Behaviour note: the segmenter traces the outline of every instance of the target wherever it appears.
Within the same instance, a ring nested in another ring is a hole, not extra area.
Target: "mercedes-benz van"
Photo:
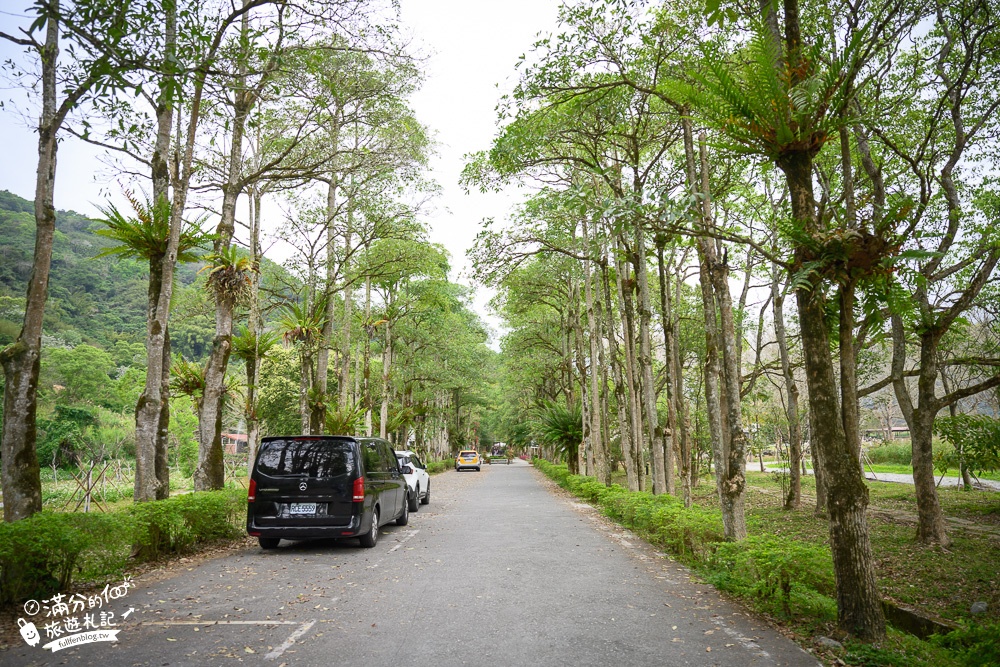
[[[291,540],[358,537],[362,546],[375,547],[380,527],[394,520],[398,526],[409,523],[406,483],[392,448],[384,439],[344,436],[274,436],[262,440],[250,477],[248,495],[247,531],[265,549],[275,549],[282,538]]]

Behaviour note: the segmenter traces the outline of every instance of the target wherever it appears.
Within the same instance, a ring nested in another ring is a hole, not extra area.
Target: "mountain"
[[[112,257],[94,257],[113,242],[94,233],[101,224],[74,211],[57,211],[49,294],[44,321],[44,332],[50,344],[74,346],[85,342],[109,351],[145,341],[148,268],[145,262]],[[20,331],[27,283],[32,267],[35,229],[33,203],[6,191],[0,191],[0,347],[13,342]],[[190,359],[202,359],[211,343],[215,323],[205,297],[196,286],[198,265],[178,265],[175,307],[184,309],[183,317],[174,317],[171,327],[174,350]]]

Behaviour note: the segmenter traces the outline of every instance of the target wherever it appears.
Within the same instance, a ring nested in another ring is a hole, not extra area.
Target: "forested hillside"
[[[45,334],[61,345],[89,344],[112,353],[118,366],[129,366],[136,354],[141,358],[145,328],[148,267],[143,262],[124,258],[95,256],[115,243],[96,234],[99,223],[72,211],[60,211],[57,215],[57,229],[54,241],[49,299],[45,314]],[[4,190],[0,194],[0,340],[0,346],[14,342],[20,328],[26,284],[31,271],[35,229],[33,203]],[[212,320],[205,309],[191,308],[187,316],[177,319],[172,328],[172,342],[175,351],[189,358],[203,358],[212,337]],[[176,276],[179,287],[189,287],[196,281],[198,266],[179,264]],[[181,293],[175,307],[182,307],[192,296]]]

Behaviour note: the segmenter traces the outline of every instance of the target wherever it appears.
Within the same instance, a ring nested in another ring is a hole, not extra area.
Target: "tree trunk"
[[[741,379],[739,369],[740,342],[736,338],[732,304],[728,282],[728,268],[724,260],[720,262],[715,254],[714,243],[708,238],[701,238],[705,259],[703,264],[708,270],[712,286],[711,292],[719,315],[718,335],[722,350],[722,374],[725,410],[725,424],[728,429],[719,486],[721,495],[723,520],[726,535],[729,540],[740,540],[746,538],[745,507],[745,478],[744,469],[748,445],[746,433],[742,427],[741,406]],[[702,185],[702,221],[706,231],[714,229],[712,218],[707,155],[704,134],[700,139],[700,154]]]
[[[857,393],[857,364],[854,346],[854,324],[855,288],[852,281],[840,286],[839,296],[840,308],[839,331],[841,405],[845,436],[851,450],[860,463],[861,456],[860,415]]]
[[[340,409],[345,412],[351,403],[350,394],[351,381],[350,372],[351,350],[351,331],[353,303],[352,282],[351,278],[348,274],[351,249],[353,225],[353,210],[348,206],[347,217],[347,226],[344,243],[345,255],[342,270],[344,274],[344,308],[340,347],[342,353],[340,373]]]
[[[366,275],[365,288],[365,326],[366,334],[364,342],[362,397],[364,408],[365,432],[368,437],[372,437],[373,427],[372,421],[373,403],[371,393],[370,377],[371,371],[370,364],[371,342],[374,333],[374,329],[371,322],[371,277]]]
[[[640,355],[639,360],[642,377],[644,410],[653,469],[653,494],[662,494],[667,492],[667,474],[664,457],[664,434],[658,418],[656,388],[653,376],[650,325],[652,315],[648,283],[648,273],[645,252],[645,234],[640,220],[635,222],[636,250],[633,259],[636,272],[639,300]],[[670,473],[672,483],[672,471]]]
[[[801,438],[798,413],[798,390],[791,364],[784,321],[783,305],[785,297],[780,287],[778,268],[774,266],[772,278],[772,301],[775,335],[778,346],[787,399],[785,407],[786,417],[789,424],[789,471],[790,481],[789,490],[784,503],[784,510],[798,509],[801,501]]]
[[[166,453],[169,419],[169,341],[167,332],[175,269],[190,177],[194,143],[204,79],[204,72],[196,84],[196,93],[191,101],[187,135],[181,151],[177,182],[171,183],[171,143],[177,91],[176,79],[176,36],[177,6],[165,4],[164,55],[160,72],[161,77],[156,112],[157,132],[151,165],[153,200],[157,216],[169,211],[169,236],[166,252],[159,261],[157,294],[150,293],[150,307],[147,316],[147,373],[145,389],[136,406],[136,469],[134,498],[138,502],[165,498],[169,493],[169,480],[157,476],[157,462]]]
[[[194,487],[196,491],[218,490],[225,487],[225,468],[221,439],[224,395],[226,390],[225,377],[231,350],[234,305],[231,300],[221,295],[217,295],[216,318],[216,335],[213,341],[213,347],[205,369],[205,383],[202,400],[199,407],[199,441],[198,464],[194,474]]]
[[[801,332],[809,392],[812,445],[819,450],[827,484],[830,520],[830,537],[837,588],[838,625],[847,632],[864,640],[877,640],[885,635],[885,621],[877,586],[866,515],[868,492],[859,463],[844,434],[825,319],[825,309],[817,287],[813,290],[799,289],[796,293],[799,308]]]
[[[300,377],[299,400],[300,424],[301,434],[306,435],[311,434],[311,415],[308,402],[309,391],[311,388],[311,370],[312,362],[311,357],[305,348],[303,343],[303,347],[300,350]]]
[[[583,439],[577,448],[576,469],[576,474],[586,474],[586,458],[588,449],[592,451],[594,435],[590,423],[591,409],[588,403],[588,375],[583,342],[584,337],[579,308],[580,295],[578,286],[571,283],[570,288],[571,317],[574,336],[574,352],[581,391],[581,406]]]
[[[199,443],[198,466],[194,475],[194,486],[197,491],[222,489],[225,484],[225,471],[221,438],[225,381],[231,349],[234,304],[227,295],[216,294],[216,329],[211,352],[205,368],[205,387],[199,414]],[[222,188],[223,200],[213,250],[217,254],[230,247],[235,230],[236,205],[243,186],[241,175],[243,160],[243,147],[247,118],[256,100],[254,93],[246,88],[247,76],[245,59],[240,58],[239,70],[232,93],[234,114],[227,166],[226,182]],[[249,29],[249,15],[244,13],[241,22],[241,40],[247,40]]]
[[[666,472],[667,492],[674,495],[676,491],[674,477],[675,467],[675,451],[677,447],[677,435],[678,431],[676,397],[674,390],[674,377],[675,370],[672,362],[674,354],[673,349],[675,344],[670,305],[670,287],[666,275],[663,242],[657,241],[657,256],[660,299],[660,311],[664,342],[664,361],[665,387],[667,395],[668,423],[664,439],[664,457]]]
[[[601,343],[600,330],[595,311],[593,280],[590,262],[590,243],[587,222],[585,217],[582,221],[582,230],[585,254],[585,258],[583,262],[585,299],[590,358],[590,419],[591,439],[595,470],[593,475],[604,484],[610,484],[610,474],[607,463],[608,447],[602,436],[601,409],[601,393],[599,387],[599,360],[598,347]]]
[[[383,371],[382,375],[383,395],[380,410],[380,420],[379,431],[381,439],[386,439],[388,435],[387,429],[390,385],[389,383],[392,358],[392,354],[391,323],[387,321],[385,324],[385,344],[383,352]]]
[[[973,488],[972,480],[964,458],[963,452],[960,448],[958,452],[959,460],[959,469],[964,491],[971,491]],[[942,386],[946,395],[951,393],[951,388],[947,373],[944,368],[940,369]],[[953,418],[958,415],[958,405],[953,401],[948,407],[950,416]]]
[[[637,477],[638,490],[646,490],[646,475],[642,444],[645,440],[641,411],[639,382],[635,370],[635,359],[634,314],[632,305],[631,286],[626,284],[627,269],[619,259],[616,251],[616,263],[618,278],[616,282],[618,300],[622,303],[623,335],[623,362],[628,390],[628,402],[632,436],[630,450],[627,455],[632,457]]]
[[[247,393],[245,407],[245,416],[247,427],[247,445],[248,449],[247,474],[251,475],[259,444],[260,434],[260,421],[258,415],[258,403],[257,390],[261,361],[259,338],[263,331],[263,325],[259,299],[261,251],[260,241],[261,205],[262,192],[255,187],[251,190],[250,205],[250,245],[251,263],[253,270],[251,277],[251,290],[248,327],[255,342],[255,352],[246,360]]]
[[[917,539],[924,544],[938,544],[946,548],[951,544],[936,490],[932,445],[934,418],[941,407],[935,393],[935,384],[938,376],[935,333],[926,333],[920,336],[920,374],[917,380],[917,405],[914,407],[903,373],[906,357],[906,344],[902,318],[895,313],[892,317],[893,354],[892,365],[893,386],[897,402],[910,430],[913,474],[918,513]]]
[[[844,431],[825,315],[826,311],[821,285],[812,284],[796,289],[807,384],[809,395],[812,447],[819,450],[829,496],[830,533],[837,592],[838,624],[841,629],[864,640],[881,640],[885,635],[885,620],[877,588],[866,514],[868,495],[861,468]],[[793,217],[810,233],[816,232],[816,214],[812,188],[812,155],[805,150],[784,154],[777,164],[785,173],[791,199]],[[804,247],[795,249],[795,262],[800,266],[811,259]]]
[[[608,260],[606,256],[602,265],[602,279],[604,294],[605,306],[608,316],[604,319],[606,328],[606,337],[609,343],[609,350],[614,378],[613,386],[618,410],[618,416],[620,448],[625,469],[627,484],[630,491],[639,491],[638,473],[633,455],[633,438],[632,419],[625,390],[626,380],[619,353],[613,315],[613,308],[610,285]]]
[[[326,226],[326,274],[324,291],[326,295],[326,316],[322,332],[322,341],[317,354],[317,391],[323,399],[316,404],[318,413],[315,417],[325,428],[329,389],[329,360],[331,351],[334,347],[334,324],[336,317],[336,302],[333,297],[335,292],[337,275],[336,259],[337,235],[334,226],[337,209],[337,199],[339,180],[335,162],[330,172],[327,193],[325,222]],[[339,143],[339,107],[332,116],[337,119],[330,130],[331,134],[330,143],[336,147]]]
[[[671,337],[672,342],[670,362],[673,368],[672,377],[674,383],[673,392],[673,398],[676,405],[678,431],[679,455],[681,460],[680,471],[683,482],[683,495],[685,507],[690,507],[692,502],[692,488],[697,482],[696,469],[692,461],[692,452],[690,436],[690,416],[688,403],[684,398],[684,382],[683,367],[681,361],[679,327],[678,318],[672,307],[669,291],[667,297],[667,312],[671,313],[670,319]],[[679,276],[674,286],[675,292],[673,302],[680,302],[682,281]]]
[[[719,342],[717,312],[709,262],[710,242],[705,238],[698,238],[697,245],[699,264],[699,276],[705,324],[706,346],[704,370],[704,390],[706,402],[706,410],[716,476],[716,484],[723,513],[723,521],[727,539],[734,539],[729,532],[737,526],[732,517],[725,514],[733,509],[723,498],[723,488],[725,481],[725,462],[728,457],[723,431],[721,396],[718,383],[720,374],[718,346]],[[693,130],[689,119],[685,117],[682,121],[685,148],[687,181],[691,193],[700,198],[697,176],[698,170],[694,150]],[[696,216],[703,216],[705,211],[696,211]]]

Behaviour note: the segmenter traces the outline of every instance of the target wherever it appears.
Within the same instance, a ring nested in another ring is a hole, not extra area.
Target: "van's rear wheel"
[[[405,498],[402,505],[402,509],[400,515],[396,519],[395,523],[399,526],[404,526],[408,524],[409,518],[409,501]]]
[[[373,511],[371,530],[366,534],[360,536],[359,540],[362,547],[368,548],[372,548],[376,546],[378,538],[379,511],[376,507]]]
[[[258,537],[259,546],[263,549],[275,549],[279,546],[280,538],[266,537]]]

